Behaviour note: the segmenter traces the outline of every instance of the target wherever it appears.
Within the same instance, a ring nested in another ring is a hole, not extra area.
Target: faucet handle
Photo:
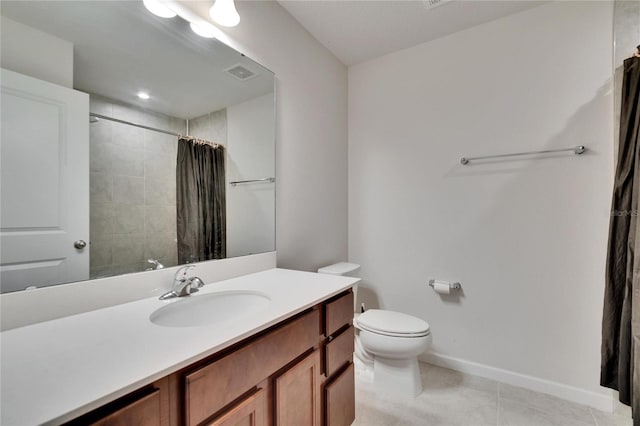
[[[147,269],[148,270],[152,270],[163,269],[164,267],[164,265],[157,259],[150,258],[146,261],[153,266]]]
[[[175,279],[178,280],[182,280],[186,279],[188,271],[195,268],[197,266],[193,265],[187,265],[178,269],[175,274]]]
[[[204,282],[198,277],[193,277],[188,279],[189,281],[190,289],[191,287],[192,291],[197,291],[197,289],[201,288],[204,286]]]
[[[204,282],[198,277],[187,277],[188,271],[191,269],[195,268],[195,265],[187,265],[178,269],[175,274],[172,289],[171,291],[160,296],[160,300],[164,300],[176,297],[182,297],[198,291],[198,289],[204,286]]]

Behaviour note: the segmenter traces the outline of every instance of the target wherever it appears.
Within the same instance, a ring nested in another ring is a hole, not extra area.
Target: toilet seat
[[[383,310],[371,309],[359,315],[353,320],[357,328],[374,333],[392,337],[413,338],[428,336],[430,332],[429,324],[420,318],[398,312]]]

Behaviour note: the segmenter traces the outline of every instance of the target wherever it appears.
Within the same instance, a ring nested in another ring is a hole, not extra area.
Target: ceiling
[[[74,88],[101,95],[179,118],[190,119],[273,91],[273,74],[264,68],[220,42],[196,36],[180,18],[167,19],[157,18],[146,11],[140,2],[124,1],[6,1],[2,2],[2,15],[74,43]],[[346,65],[353,65],[539,5],[543,1],[444,0],[436,7],[425,6],[432,0],[279,0],[280,4],[316,38]],[[257,73],[257,77],[241,82],[226,73],[226,69],[239,63]],[[151,93],[149,101],[141,101],[135,95],[140,89]]]
[[[432,40],[487,22],[537,6],[545,2],[524,0],[514,1],[470,0],[444,0],[435,7],[429,7],[429,0],[282,0],[277,0],[285,9],[322,44],[347,66],[353,65]]]
[[[273,73],[217,40],[200,38],[190,30],[187,23],[180,18],[166,19],[155,17],[145,9],[141,2],[120,1],[2,1],[2,15],[24,24],[73,43],[74,47],[74,88],[183,119],[191,119],[271,92],[275,89]],[[257,74],[253,78],[241,81],[224,71],[238,63]],[[144,101],[135,96],[141,90],[149,92],[151,99]]]

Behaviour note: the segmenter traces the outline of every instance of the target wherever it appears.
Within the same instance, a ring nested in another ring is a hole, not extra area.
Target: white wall
[[[225,42],[273,71],[276,77],[276,176],[277,180],[276,203],[276,245],[279,267],[311,271],[328,264],[347,259],[347,69],[337,59],[294,20],[280,5],[272,1],[243,1],[235,3],[242,20],[239,26],[223,30],[229,37]],[[203,7],[196,2],[192,4],[206,20],[208,7]]]
[[[230,181],[266,178],[275,176],[275,139],[267,144],[264,138],[275,134],[275,127],[273,110],[275,98],[272,93],[227,108],[227,186],[226,191],[227,213],[227,256],[232,257],[250,253],[259,253],[274,250],[275,220],[275,185],[271,183],[260,183],[231,186]]]
[[[67,87],[73,88],[73,44],[69,42],[7,18],[1,17],[0,27],[1,53],[1,66],[7,69]]]
[[[608,409],[611,395],[599,386],[600,332],[612,173],[612,5],[608,2],[554,2],[349,68],[349,260],[362,265],[361,295],[372,302],[428,320],[434,337],[430,360]],[[496,161],[460,166],[459,157],[567,147],[585,144],[590,151],[578,158],[566,153],[546,159]],[[462,282],[461,297],[441,298],[426,285],[429,278]]]

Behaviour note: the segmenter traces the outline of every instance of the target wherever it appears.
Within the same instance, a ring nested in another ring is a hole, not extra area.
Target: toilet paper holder
[[[452,282],[454,283],[449,283],[449,287],[452,289],[461,289],[461,285],[460,282]],[[436,283],[436,280],[432,279],[430,279],[428,283],[429,286],[433,288],[435,283]],[[443,281],[438,281],[441,283],[446,283]]]

